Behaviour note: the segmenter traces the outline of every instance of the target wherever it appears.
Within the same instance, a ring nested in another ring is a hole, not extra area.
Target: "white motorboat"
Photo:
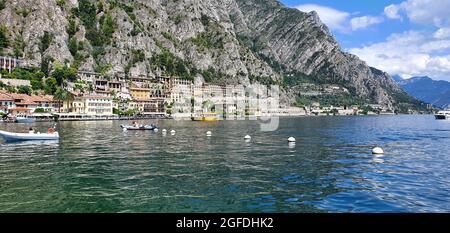
[[[135,125],[137,126],[133,125],[121,125],[121,128],[129,130],[153,130],[157,129],[157,126],[156,126],[152,124],[153,125]]]
[[[17,116],[16,118],[16,122],[19,123],[32,123],[36,122],[36,118],[35,117],[27,116]]]
[[[14,133],[0,130],[0,136],[1,136],[7,141],[18,141],[37,140],[59,140],[59,136],[58,132],[50,133]]]
[[[435,115],[435,119],[438,120],[450,120],[450,111],[440,111],[436,114]]]

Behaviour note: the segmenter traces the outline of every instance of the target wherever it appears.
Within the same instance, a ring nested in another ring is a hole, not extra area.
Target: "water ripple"
[[[281,118],[279,130],[272,132],[260,132],[258,121],[226,121],[212,124],[180,121],[155,121],[162,128],[178,131],[175,135],[147,132],[122,132],[119,126],[122,122],[65,122],[58,125],[62,140],[58,143],[37,142],[0,143],[0,212],[448,212],[450,208],[450,163],[448,152],[450,148],[450,124],[434,120],[431,116],[394,116],[390,117],[351,117]],[[0,128],[11,131],[26,131],[27,125],[2,124]],[[374,156],[369,153],[374,146],[382,146],[387,153],[383,156]],[[291,136],[298,138],[295,146],[289,146],[285,139]],[[51,123],[36,123],[33,127],[44,130]],[[243,136],[248,134],[252,136],[252,142],[244,142]],[[213,137],[205,137],[208,130],[213,132]]]

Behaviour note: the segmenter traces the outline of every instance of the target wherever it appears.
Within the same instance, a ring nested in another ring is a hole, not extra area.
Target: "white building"
[[[10,57],[6,57],[0,56],[0,69],[7,70],[9,71],[7,72],[12,72],[14,69],[15,68],[20,66],[22,62],[21,60]],[[0,77],[1,79],[1,75]]]

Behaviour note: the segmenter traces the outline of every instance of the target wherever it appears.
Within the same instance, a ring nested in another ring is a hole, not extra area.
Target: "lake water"
[[[122,132],[119,125],[127,122],[112,121],[96,122],[62,122],[57,126],[61,136],[60,142],[6,143],[0,140],[0,212],[259,212],[450,212],[450,121],[437,121],[430,116],[321,117],[301,118],[281,118],[279,130],[271,132],[261,132],[259,121],[224,121],[213,123],[168,120],[154,121],[162,128],[177,130],[176,135],[148,132]],[[30,125],[6,124],[1,123],[0,129],[18,132],[26,132]],[[371,155],[371,149],[376,146],[382,146],[386,153],[382,158]],[[35,123],[33,127],[43,131],[54,123]],[[288,145],[287,140],[291,135],[297,139],[296,146]],[[247,133],[253,137],[250,143],[242,139]],[[208,130],[213,132],[212,138],[205,137]]]

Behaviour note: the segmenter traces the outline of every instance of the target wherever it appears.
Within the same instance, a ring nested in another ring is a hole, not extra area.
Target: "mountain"
[[[450,82],[444,81],[437,81],[425,76],[426,77],[415,77],[408,79],[403,79],[398,81],[399,85],[407,92],[418,99],[428,103],[430,103],[437,107],[441,108],[445,108],[450,107]]]
[[[399,83],[404,80],[401,76],[397,75],[393,75],[392,78],[395,82]]]
[[[255,82],[266,84],[278,84],[282,86],[282,102],[292,105],[301,95],[299,85],[306,83],[311,83],[319,87],[324,84],[337,84],[347,89],[351,98],[361,100],[368,103],[377,103],[392,109],[403,109],[411,107],[420,107],[421,103],[404,92],[386,73],[371,67],[354,55],[344,52],[315,12],[307,13],[289,8],[274,0],[99,0],[1,0],[3,6],[0,12],[0,24],[8,31],[9,45],[4,49],[4,53],[20,57],[30,66],[46,66],[52,60],[69,62],[80,70],[93,70],[111,75],[121,71],[129,76],[142,74],[152,76],[165,75],[176,76],[214,83],[227,84],[240,83],[246,85]]]

